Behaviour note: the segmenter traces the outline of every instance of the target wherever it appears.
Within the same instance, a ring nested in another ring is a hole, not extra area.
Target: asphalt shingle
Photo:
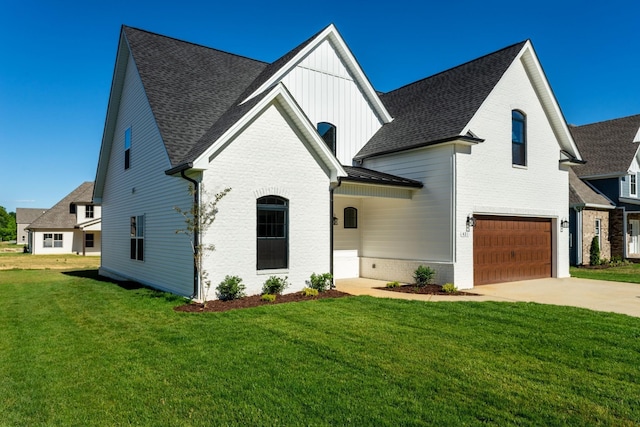
[[[92,200],[94,184],[93,182],[84,182],[55,205],[30,224],[27,228],[30,229],[73,229],[76,224],[76,213],[70,213],[70,204],[91,204]]]

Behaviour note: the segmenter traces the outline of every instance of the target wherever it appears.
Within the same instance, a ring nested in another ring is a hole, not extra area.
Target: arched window
[[[346,207],[344,210],[344,228],[357,228],[357,209],[353,207]]]
[[[318,132],[326,144],[334,155],[336,154],[336,126],[330,123],[326,122],[319,122],[317,127]]]
[[[257,200],[257,270],[269,269],[288,268],[288,200],[282,197],[270,195],[262,197]]]
[[[517,165],[526,166],[526,116],[521,112],[517,110],[512,110],[512,164]]]

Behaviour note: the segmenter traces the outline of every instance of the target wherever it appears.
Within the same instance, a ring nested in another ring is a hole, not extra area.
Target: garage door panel
[[[478,216],[474,230],[474,285],[547,277],[551,276],[552,255],[551,240],[551,219],[532,218]]]

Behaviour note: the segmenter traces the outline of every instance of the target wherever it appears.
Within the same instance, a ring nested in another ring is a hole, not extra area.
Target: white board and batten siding
[[[188,209],[192,200],[188,193],[188,183],[180,178],[165,176],[164,171],[170,168],[168,156],[153,116],[132,58],[129,58],[124,85],[117,117],[102,201],[102,256],[100,274],[137,281],[150,286],[183,295],[191,295],[193,291],[193,264],[190,244],[186,236],[174,233],[178,229],[184,228],[183,218],[172,207],[177,205]],[[130,260],[130,217],[144,215],[145,219],[144,246],[144,261]],[[124,170],[124,140],[125,130],[131,127],[130,169]]]
[[[216,249],[206,259],[206,266],[213,288],[228,274],[242,277],[248,295],[260,293],[264,281],[271,275],[282,277],[287,276],[291,286],[284,292],[291,292],[301,290],[312,273],[324,273],[330,271],[330,219],[329,215],[330,197],[329,190],[330,178],[319,164],[307,145],[290,126],[291,122],[276,102],[269,106],[248,125],[245,129],[211,160],[208,168],[203,174],[203,183],[210,193],[214,194],[226,188],[232,189],[220,202],[216,221],[204,240],[204,244],[214,244]],[[289,268],[280,270],[257,270],[257,199],[267,195],[273,195],[287,198],[289,205]]]
[[[382,125],[381,121],[374,111],[329,41],[325,40],[281,80],[301,107],[314,126],[321,122],[329,122],[336,126],[337,132],[337,149],[336,156],[343,165],[351,165],[355,155]]]
[[[422,182],[424,187],[414,191],[411,199],[373,198],[366,198],[362,200],[361,276],[389,280],[411,281],[412,272],[421,264],[428,265],[436,269],[440,282],[449,281],[453,274],[453,244],[451,234],[453,218],[454,195],[453,188],[453,168],[454,148],[451,144],[420,149],[367,159],[363,166],[369,168]]]
[[[469,214],[480,214],[552,218],[553,263],[553,277],[569,277],[569,230],[561,231],[559,222],[568,217],[568,173],[565,167],[559,165],[560,146],[525,69],[520,61],[515,61],[494,89],[471,121],[469,127],[471,131],[486,141],[472,147],[470,155],[458,153],[456,158],[457,186],[456,238],[457,242],[456,285],[460,288],[473,287],[473,228],[466,232],[466,219]],[[511,140],[512,123],[511,110],[520,110],[526,115],[527,139],[526,167],[513,166]]]

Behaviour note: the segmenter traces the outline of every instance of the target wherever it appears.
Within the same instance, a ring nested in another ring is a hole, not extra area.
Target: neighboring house
[[[29,232],[26,228],[47,210],[43,208],[16,208],[17,237],[17,244],[22,245],[28,245],[30,237],[29,236]]]
[[[27,228],[30,232],[30,250],[32,254],[53,254],[72,253],[86,255],[100,255],[101,235],[101,207],[92,202],[92,196],[94,188],[94,182],[85,182],[32,222]]]
[[[593,187],[578,178],[574,171],[570,169],[569,176],[569,195],[570,247],[570,261],[572,265],[590,264],[590,252],[593,239],[598,239],[601,259],[611,259],[610,224],[610,211],[615,208],[615,204]]]
[[[584,235],[577,233],[576,238],[582,238],[584,244],[591,244],[591,230],[597,226],[598,219],[602,220],[600,226],[601,232],[608,233],[609,251],[604,253],[602,257],[640,258],[640,199],[638,185],[640,166],[640,156],[638,151],[640,140],[640,115],[626,117],[580,126],[571,126],[570,129],[577,145],[588,163],[573,168],[577,176],[615,205],[615,209],[608,210],[608,215],[599,213],[591,215],[589,219],[581,218],[583,230],[587,230]],[[583,258],[581,263],[588,263],[588,259]],[[604,221],[608,217],[608,226]],[[577,221],[581,212],[575,212],[578,216]]]
[[[221,200],[215,224],[200,240],[217,248],[204,263],[213,287],[229,274],[242,277],[249,293],[257,293],[269,275],[288,276],[292,291],[301,289],[311,274],[333,271],[335,278],[360,277],[408,281],[419,264],[434,267],[438,283],[454,282],[460,289],[491,282],[569,276],[569,233],[560,227],[568,212],[568,168],[582,161],[530,42],[525,41],[385,94],[377,93],[335,27],[330,25],[273,63],[262,62],[128,27],[122,27],[96,178],[94,201],[103,205],[103,239],[100,275],[133,280],[161,289],[198,298],[189,240],[174,231],[184,228],[183,219],[172,207],[188,208],[193,201],[187,190],[190,183],[212,195],[229,186],[231,192]]]

